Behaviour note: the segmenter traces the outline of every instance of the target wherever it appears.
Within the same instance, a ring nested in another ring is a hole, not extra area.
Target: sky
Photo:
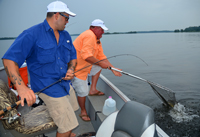
[[[184,29],[191,26],[200,26],[200,0],[60,0],[66,3],[71,11],[78,15],[74,17],[71,17],[65,29],[71,34],[79,34],[88,29],[91,23],[95,19],[100,19],[104,21],[106,26],[109,30],[106,32],[117,32],[140,31],[167,30]],[[0,37],[16,37],[24,30],[30,27],[39,23],[43,22],[46,16],[47,5],[55,0],[0,0]]]

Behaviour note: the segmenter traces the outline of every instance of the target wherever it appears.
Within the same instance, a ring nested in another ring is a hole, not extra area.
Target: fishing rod
[[[144,60],[137,56],[132,54],[120,54],[112,56],[111,56],[107,58],[100,60],[94,63],[80,69],[74,72],[75,73],[80,71],[92,65],[97,64],[100,62],[114,57],[123,56],[127,55],[128,56],[133,56],[139,59],[143,62],[148,66],[148,65]]]
[[[135,55],[131,54],[119,54],[117,55],[111,56],[107,58],[100,60],[94,63],[82,68],[78,70],[73,73],[74,74],[86,68],[91,66],[92,65],[96,64],[107,59],[109,59],[115,57],[128,55],[126,56],[133,56],[141,60],[142,61],[148,66],[148,64],[142,59]],[[62,81],[64,79],[62,78],[57,81],[48,86],[37,92],[36,92],[38,96],[43,90],[44,90],[57,83]]]
[[[133,56],[139,59],[143,62],[148,66],[148,64],[142,59],[135,55],[131,54],[119,54],[117,55],[111,56],[107,58],[100,60],[94,63],[80,69],[74,72],[74,74],[86,68],[91,66],[92,65],[96,64],[100,62],[114,57],[123,56],[127,55],[128,56]],[[21,100],[18,101],[14,104],[0,111],[0,115],[4,114],[4,113],[13,108],[21,104]],[[35,93],[37,95],[38,95],[43,91],[48,88],[56,84],[57,83],[62,81],[64,79],[62,78],[58,80],[46,87]]]
[[[115,57],[128,55],[126,56],[133,56],[141,60],[142,61],[148,66],[148,64],[142,59],[135,55],[131,54],[119,54],[117,55],[111,56],[107,58],[100,60],[94,63],[82,68],[78,70],[73,73],[74,74],[86,68],[91,66],[92,65],[96,64],[107,59],[109,59]],[[53,83],[48,86],[37,92],[35,93],[38,95],[44,90],[57,83],[62,81],[64,79],[62,78],[57,81]]]
[[[144,79],[129,73],[122,71],[112,67],[109,68],[112,70],[114,70],[119,72],[128,76],[130,76],[137,79],[148,83],[156,94],[166,106],[169,106],[173,108],[174,106],[177,102],[176,103],[175,93],[169,89],[156,83],[154,83],[150,81]],[[165,99],[166,98],[168,99]]]

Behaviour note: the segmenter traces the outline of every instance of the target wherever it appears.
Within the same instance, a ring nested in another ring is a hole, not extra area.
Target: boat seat
[[[156,125],[154,122],[154,111],[150,108],[149,107],[134,101],[127,101],[120,110],[109,115],[102,123],[99,128],[97,132],[96,137],[143,137],[158,137],[156,130]]]
[[[55,132],[53,131],[57,130],[57,127],[50,116],[50,114],[49,114],[46,106],[45,105],[41,105],[37,107],[33,108],[32,107],[28,107],[26,103],[24,107],[19,106],[17,110],[22,114],[21,118],[20,119],[20,126],[19,124],[17,128],[16,126],[14,130],[10,130],[10,133],[15,137],[32,137],[42,135],[46,133]]]
[[[24,107],[18,106],[17,110],[16,108],[15,108],[11,110],[11,114],[12,118],[17,112],[20,112],[22,117],[10,124],[9,124],[7,120],[3,120],[1,121],[5,129],[9,130],[11,134],[15,137],[31,137],[39,135],[43,135],[43,134],[51,131],[55,131],[57,128],[57,127],[50,116],[47,109],[45,105],[42,105],[35,108],[30,107],[25,103]],[[7,84],[2,80],[0,78],[0,110],[6,108],[17,102],[17,98],[15,94],[9,89]],[[7,117],[9,116],[9,111],[5,113],[4,116]]]

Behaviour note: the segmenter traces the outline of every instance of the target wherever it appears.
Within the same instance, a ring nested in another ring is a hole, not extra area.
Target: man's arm
[[[77,64],[77,59],[75,59],[71,60],[68,64],[68,69],[70,69],[74,71]]]
[[[75,59],[71,60],[68,64],[68,69],[66,75],[63,79],[64,80],[70,80],[74,78],[74,71],[77,64],[77,59]]]
[[[18,93],[21,98],[21,105],[24,106],[24,101],[25,97],[28,105],[29,106],[30,106],[35,103],[36,99],[36,97],[33,91],[26,86],[23,81],[20,75],[19,71],[19,67],[17,63],[11,60],[5,59],[3,59],[3,61],[4,67],[9,78],[16,88]]]
[[[92,56],[85,59],[86,62],[87,60],[87,62],[92,64],[95,63],[97,64],[94,65],[97,65],[104,69],[105,69],[109,68],[109,64],[105,63],[105,61],[101,61],[98,59]],[[96,63],[97,61],[98,63]],[[101,62],[98,62],[99,61]]]
[[[91,57],[86,58],[86,61],[92,64],[96,62],[97,62],[99,63],[95,64],[96,65],[98,65],[104,69],[110,68],[111,67],[115,67],[106,59],[102,61],[99,60],[94,57],[93,56]],[[115,76],[121,76],[123,75],[119,72],[112,70],[111,70]],[[100,62],[99,62],[97,61],[101,61]]]

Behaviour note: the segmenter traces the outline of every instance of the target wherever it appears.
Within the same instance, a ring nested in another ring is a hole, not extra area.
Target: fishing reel
[[[9,117],[3,117],[5,116],[0,117],[0,120],[8,120],[8,123],[11,124],[12,123],[21,117],[21,113],[19,112],[13,116],[11,116],[11,111],[9,109]]]

